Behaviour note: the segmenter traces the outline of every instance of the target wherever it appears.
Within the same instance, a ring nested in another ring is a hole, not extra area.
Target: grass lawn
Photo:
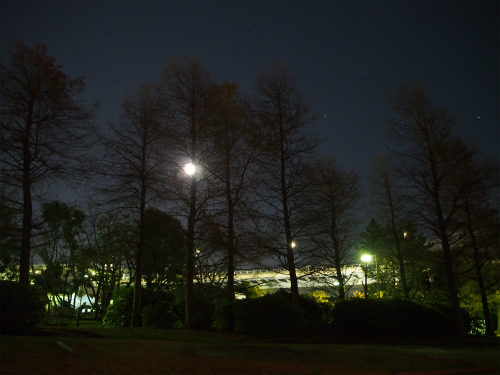
[[[446,343],[432,344],[427,343],[381,344],[376,342],[354,343],[271,342],[243,336],[209,332],[197,332],[158,330],[150,328],[131,329],[127,328],[107,329],[83,325],[78,328],[50,328],[43,335],[21,336],[0,336],[0,374],[232,374],[371,374],[420,373],[432,370],[472,369],[477,373],[500,374],[500,364],[498,340],[473,340],[460,344]]]

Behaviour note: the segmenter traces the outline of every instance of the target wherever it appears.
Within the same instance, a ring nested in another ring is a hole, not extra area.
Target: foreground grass
[[[489,345],[473,342],[457,345],[442,342],[438,345],[402,344],[380,345],[374,342],[361,344],[325,343],[289,343],[264,341],[242,336],[217,333],[158,330],[146,328],[134,329],[123,328],[119,329],[81,328],[50,329],[42,335],[26,336],[0,336],[0,373],[5,374],[199,374],[390,374],[436,370],[471,369],[476,372],[496,374],[500,373],[498,346],[493,343]]]

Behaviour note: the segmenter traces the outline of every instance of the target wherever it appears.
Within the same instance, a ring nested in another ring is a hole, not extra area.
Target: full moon
[[[185,165],[184,168],[185,173],[190,176],[194,174],[195,173],[197,168],[196,167],[193,163],[189,163]]]

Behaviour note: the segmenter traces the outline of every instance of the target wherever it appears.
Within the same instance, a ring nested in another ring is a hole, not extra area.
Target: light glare
[[[362,254],[361,261],[363,262],[368,263],[372,261],[372,256],[368,254],[364,254],[363,256]]]
[[[196,171],[196,166],[192,163],[188,163],[184,166],[184,170],[187,175],[192,176]]]

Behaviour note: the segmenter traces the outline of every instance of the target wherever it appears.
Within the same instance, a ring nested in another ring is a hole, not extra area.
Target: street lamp
[[[365,300],[367,297],[368,290],[367,279],[368,269],[368,265],[372,260],[372,256],[368,254],[363,254],[361,257],[361,261],[365,263],[365,267],[363,268],[365,277],[365,281],[364,288]]]
[[[293,240],[291,243],[291,247],[293,250],[296,246],[296,244]]]

